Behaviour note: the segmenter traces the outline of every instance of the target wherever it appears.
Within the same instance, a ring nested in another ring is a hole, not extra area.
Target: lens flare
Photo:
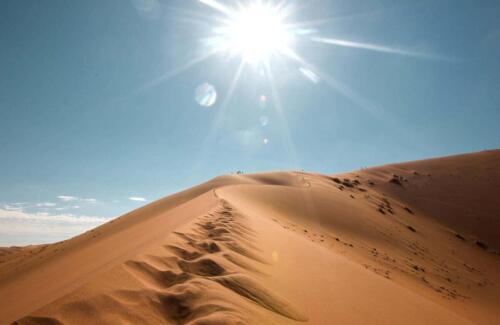
[[[269,122],[269,118],[266,116],[261,116],[259,120],[260,120],[260,122],[263,127],[267,126]]]
[[[259,104],[261,108],[265,108],[267,104],[267,96],[263,95],[262,94],[259,98]]]
[[[200,105],[203,107],[210,107],[214,105],[217,99],[217,94],[216,90],[214,86],[208,83],[204,83],[197,87],[197,88],[195,92],[195,99],[198,103]]]

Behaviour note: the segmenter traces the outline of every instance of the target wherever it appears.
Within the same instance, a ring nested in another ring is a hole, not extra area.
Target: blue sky
[[[5,0],[0,7],[0,245],[36,243],[61,239],[156,199],[225,173],[241,170],[247,172],[298,169],[326,173],[341,172],[368,166],[500,147],[500,3],[496,1],[300,1],[286,1],[287,6],[305,5],[285,19],[287,23],[317,21],[301,27],[291,49],[310,65],[277,54],[269,60],[274,87],[262,71],[262,64],[246,64],[233,91],[229,87],[241,62],[241,56],[218,53],[187,68],[187,63],[210,52],[206,40],[212,37],[222,13],[197,0],[70,1],[23,1]],[[202,107],[195,99],[195,91],[203,82],[213,85],[217,92],[217,100],[212,107]],[[313,39],[350,41],[350,46],[341,46]],[[311,81],[300,70],[313,72]],[[235,2],[220,0],[220,4],[230,6]]]

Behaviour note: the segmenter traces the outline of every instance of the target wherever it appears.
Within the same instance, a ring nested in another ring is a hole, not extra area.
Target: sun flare
[[[246,63],[261,63],[267,61],[270,57],[284,53],[291,45],[293,40],[291,34],[284,23],[285,14],[277,7],[259,2],[255,2],[230,13],[224,23],[215,30],[217,36],[214,43],[218,50],[226,52],[232,55],[240,55]]]

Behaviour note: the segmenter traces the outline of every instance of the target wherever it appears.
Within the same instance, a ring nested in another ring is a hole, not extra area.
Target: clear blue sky
[[[307,3],[285,20],[290,23],[318,20],[322,23],[303,26],[292,49],[313,66],[318,79],[313,82],[300,72],[304,65],[284,56],[272,57],[271,69],[278,101],[260,66],[246,65],[231,96],[227,99],[231,82],[241,61],[241,57],[216,54],[184,70],[185,64],[209,51],[205,41],[217,26],[221,12],[196,0],[70,1],[47,1],[5,0],[0,2],[0,245],[57,240],[81,229],[65,228],[77,218],[89,218],[89,224],[121,214],[143,204],[219,175],[240,170],[247,172],[296,169],[332,173],[391,162],[411,160],[500,147],[500,1],[453,0],[405,1],[286,1],[289,5]],[[202,107],[195,99],[196,87],[209,82],[217,91],[217,100],[212,107]],[[350,41],[352,46],[341,46],[313,41],[314,37]],[[65,229],[51,232],[52,217]],[[268,98],[265,106],[259,102],[260,95]],[[343,86],[335,89],[330,77]],[[229,5],[234,2],[220,0],[220,4]],[[38,225],[48,228],[37,233]]]

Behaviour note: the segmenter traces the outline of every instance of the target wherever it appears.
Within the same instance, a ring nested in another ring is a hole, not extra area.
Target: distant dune
[[[56,244],[0,249],[0,324],[243,324],[500,324],[500,150],[376,167],[339,175],[324,175],[301,172],[281,172],[261,174],[222,176],[190,189],[154,202],[74,238]]]

